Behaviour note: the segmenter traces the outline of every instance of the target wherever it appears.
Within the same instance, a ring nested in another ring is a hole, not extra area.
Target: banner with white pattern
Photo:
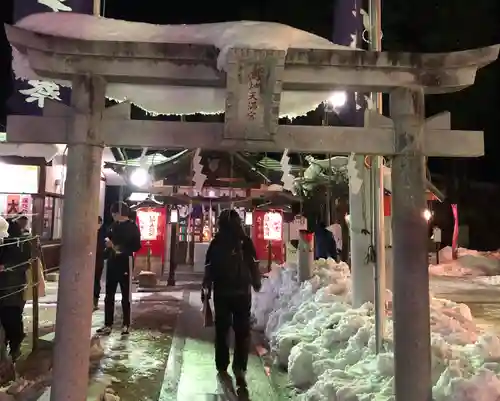
[[[70,89],[62,87],[53,82],[48,81],[36,80],[27,81],[15,79],[13,94],[9,100],[9,114],[26,115],[41,115],[46,99],[59,100],[69,105],[70,95]],[[93,0],[20,0],[14,2],[14,21],[16,22],[32,14],[48,12],[71,12],[85,14],[93,14]]]

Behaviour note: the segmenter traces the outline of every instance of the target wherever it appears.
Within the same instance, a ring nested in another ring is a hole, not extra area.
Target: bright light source
[[[333,108],[336,109],[341,108],[346,104],[347,100],[347,93],[343,91],[335,91],[337,92],[333,92],[331,96],[329,97],[328,101]]]
[[[147,170],[142,168],[136,168],[130,175],[130,181],[134,186],[138,187],[142,187],[146,185],[148,183],[149,179],[149,174]]]
[[[177,223],[178,221],[178,210],[176,209],[172,209],[170,213],[170,222],[173,223]]]
[[[428,209],[426,209],[423,213],[423,215],[424,219],[428,222],[432,217],[432,212]]]
[[[208,194],[208,197],[213,198],[215,198],[215,191],[211,190],[210,190]]]
[[[251,211],[247,211],[245,214],[245,225],[250,226],[253,224],[253,212]]]

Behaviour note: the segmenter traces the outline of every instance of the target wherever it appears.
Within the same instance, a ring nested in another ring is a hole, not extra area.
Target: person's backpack
[[[248,290],[251,283],[251,276],[247,258],[245,254],[245,244],[243,239],[229,243],[226,241],[218,241],[214,254],[212,271],[214,286],[216,291],[231,292],[239,292]]]

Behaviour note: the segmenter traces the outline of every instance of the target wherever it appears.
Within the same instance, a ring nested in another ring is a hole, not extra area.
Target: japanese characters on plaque
[[[282,241],[282,214],[275,212],[269,212],[264,215],[263,232],[263,236],[265,240],[270,241]]]
[[[21,213],[24,214],[28,214],[30,211],[30,197],[28,196],[22,196],[21,199]]]
[[[259,240],[264,239],[263,232],[263,219],[261,214],[259,213],[256,219],[255,229],[257,234],[257,239]]]
[[[247,115],[250,120],[253,120],[257,117],[258,101],[260,94],[261,76],[262,78],[263,68],[261,67],[255,67],[249,75],[248,78],[248,94],[247,111]]]
[[[158,236],[158,226],[160,213],[156,212],[138,211],[137,216],[139,220],[139,225],[141,237],[141,240],[144,241],[156,240]]]

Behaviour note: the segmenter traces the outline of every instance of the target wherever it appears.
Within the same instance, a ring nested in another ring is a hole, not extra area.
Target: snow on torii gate
[[[395,385],[397,401],[429,401],[431,388],[428,277],[426,226],[421,214],[425,206],[425,175],[424,156],[480,156],[484,154],[482,132],[451,131],[440,122],[424,122],[424,94],[457,91],[473,84],[477,70],[495,60],[498,55],[498,47],[444,54],[421,54],[310,49],[268,50],[236,48],[229,50],[226,74],[215,68],[218,51],[214,46],[159,43],[89,41],[49,36],[7,26],[8,40],[27,58],[32,69],[43,78],[72,80],[72,107],[48,103],[43,117],[8,116],[7,140],[14,143],[69,143],[67,178],[63,224],[63,237],[54,365],[54,381],[52,400],[83,401],[87,382],[88,356],[88,335],[91,323],[91,292],[101,158],[103,146],[165,148],[197,148],[258,151],[279,151],[284,150],[344,154],[354,153],[392,156],[394,259],[394,288]],[[106,82],[138,84],[226,88],[225,124],[129,120],[129,105],[125,103],[105,109]],[[280,99],[282,90],[320,92],[340,89],[352,91],[390,93],[392,126],[384,122],[375,128],[278,126]],[[203,73],[194,76],[181,67],[186,64],[204,66]]]

